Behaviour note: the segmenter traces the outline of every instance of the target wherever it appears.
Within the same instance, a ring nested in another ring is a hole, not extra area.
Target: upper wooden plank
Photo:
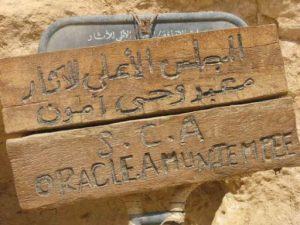
[[[93,199],[124,195],[132,193],[154,190],[164,187],[223,179],[234,175],[287,166],[300,166],[300,148],[298,140],[293,107],[293,102],[291,98],[281,98],[262,102],[222,107],[169,116],[131,121],[101,126],[64,131],[38,134],[21,138],[8,140],[7,149],[13,171],[18,199],[23,209],[30,209],[49,206],[56,207],[62,204],[70,204],[81,199]]]
[[[7,133],[21,132],[84,125],[90,123],[118,120],[135,117],[141,118],[146,115],[161,115],[168,113],[198,109],[210,106],[266,98],[286,93],[287,89],[282,59],[275,25],[240,28],[191,34],[179,36],[118,43],[97,47],[41,54],[0,60],[0,90],[5,128]]]

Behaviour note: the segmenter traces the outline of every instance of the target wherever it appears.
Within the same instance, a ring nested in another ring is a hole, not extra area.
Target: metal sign
[[[39,47],[39,52],[47,52],[75,48],[87,47],[100,45],[127,40],[133,40],[154,37],[162,37],[213,30],[247,26],[243,20],[232,14],[221,12],[198,12],[194,13],[168,13],[155,15],[151,14],[143,15],[139,17],[135,15],[97,16],[88,16],[72,17],[59,20],[54,23],[43,33]]]

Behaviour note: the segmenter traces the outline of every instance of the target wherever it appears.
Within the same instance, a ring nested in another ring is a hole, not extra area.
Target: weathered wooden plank
[[[7,149],[13,171],[18,198],[23,209],[30,209],[38,207],[56,206],[67,203],[71,203],[80,199],[92,199],[158,189],[163,187],[191,183],[199,183],[211,180],[221,179],[238,174],[287,166],[300,166],[300,154],[299,143],[296,131],[294,111],[291,98],[281,98],[262,102],[215,108],[176,115],[124,122],[101,126],[49,133],[38,134],[21,138],[8,140]]]
[[[275,25],[257,27],[239,28],[163,38],[117,43],[99,47],[73,50],[0,60],[0,91],[6,133],[66,127],[117,120],[124,120],[128,118],[141,118],[146,115],[161,115],[174,112],[184,112],[194,109],[205,108],[209,106],[260,99],[283,94],[287,92],[286,81],[284,76],[283,65]]]

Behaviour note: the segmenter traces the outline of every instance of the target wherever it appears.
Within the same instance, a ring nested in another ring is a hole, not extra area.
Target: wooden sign
[[[282,60],[275,25],[257,27],[237,28],[171,37],[116,43],[93,48],[79,49],[0,60],[0,91],[6,133],[21,132],[88,125],[123,120],[131,118],[138,118],[190,111],[228,103],[246,102],[278,96],[286,93],[287,89]]]
[[[297,137],[293,107],[292,98],[282,98],[263,102],[215,108],[177,115],[123,122],[107,125],[58,132],[38,134],[8,141],[7,150],[12,166],[18,198],[22,208],[27,209],[50,206],[55,207],[61,204],[70,203],[82,199],[91,199],[159,189],[163,187],[221,179],[237,174],[287,166],[299,165],[299,142]]]

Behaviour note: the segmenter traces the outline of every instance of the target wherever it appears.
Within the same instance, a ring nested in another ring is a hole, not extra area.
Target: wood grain
[[[236,102],[246,102],[278,96],[286,93],[287,89],[282,60],[275,25],[267,25],[258,27],[237,28],[224,30],[145,40],[123,42],[97,47],[41,54],[0,60],[0,91],[6,133],[23,132],[80,126],[105,123],[149,116],[156,116],[199,109]]]
[[[191,183],[201,183],[207,181],[221,179],[239,174],[285,166],[300,166],[300,155],[299,143],[296,130],[292,98],[281,98],[272,100],[255,103],[215,108],[176,115],[117,123],[108,125],[57,132],[37,134],[21,138],[8,140],[7,149],[13,171],[18,198],[23,209],[31,209],[39,207],[55,207],[62,204],[70,204],[81,199],[95,199],[153,190],[165,187]]]

